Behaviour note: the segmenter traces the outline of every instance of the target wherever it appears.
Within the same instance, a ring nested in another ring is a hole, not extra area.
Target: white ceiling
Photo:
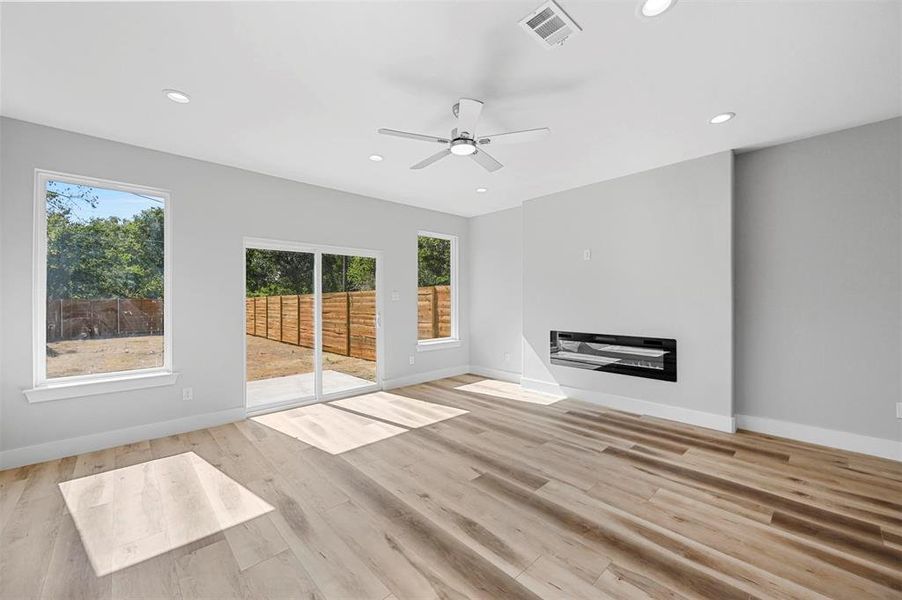
[[[2,4],[1,112],[7,116],[389,200],[470,216],[514,206],[529,198],[724,150],[758,146],[893,117],[901,110],[899,2],[682,1],[660,20],[639,20],[634,1],[594,2],[561,1],[584,31],[560,49],[544,50],[516,24],[540,2],[410,2]],[[379,126],[446,136],[455,122],[449,108],[461,95],[485,101],[481,134],[546,126],[553,130],[546,143],[493,148],[492,153],[506,168],[490,175],[468,158],[450,157],[420,172],[407,167],[441,148],[376,134]],[[177,105],[163,98],[161,88],[178,88],[192,95],[189,105]],[[724,126],[707,125],[708,117],[731,110],[739,116]],[[366,159],[372,152],[386,156],[380,164]],[[480,185],[490,189],[485,195],[473,192]]]

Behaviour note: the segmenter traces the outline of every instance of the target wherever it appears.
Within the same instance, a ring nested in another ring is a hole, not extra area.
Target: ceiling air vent
[[[545,48],[551,48],[563,44],[565,40],[577,34],[581,31],[580,27],[571,19],[567,15],[559,5],[552,1],[548,1],[524,18],[519,23],[529,35]]]

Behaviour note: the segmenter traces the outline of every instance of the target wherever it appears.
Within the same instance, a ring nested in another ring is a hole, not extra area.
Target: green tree
[[[258,249],[246,249],[246,296],[257,296],[305,294],[311,294],[314,290],[314,255],[310,253],[266,250]]]
[[[418,236],[418,283],[419,287],[441,285],[450,285],[451,273],[451,240],[424,236]]]
[[[353,256],[348,258],[347,271],[348,287],[350,291],[356,291],[375,290],[376,284],[376,260],[373,258]]]
[[[155,207],[140,212],[131,219],[121,219],[117,217],[93,218],[85,222],[73,220],[71,209],[47,212],[47,298],[111,298],[115,297],[160,298],[163,294],[163,209]]]
[[[362,291],[375,290],[375,259],[367,257],[324,254],[322,263],[323,273],[323,292]]]
[[[47,186],[46,195],[46,210],[48,215],[55,214],[71,215],[72,211],[80,204],[85,204],[92,207],[96,207],[98,199],[92,188],[87,186],[64,184],[66,183],[55,181],[49,181]]]
[[[246,293],[248,297],[275,295],[312,294],[314,290],[314,255],[310,253],[256,249],[248,249],[246,255]],[[324,292],[354,291],[375,289],[375,258],[324,254],[322,259],[323,287]]]

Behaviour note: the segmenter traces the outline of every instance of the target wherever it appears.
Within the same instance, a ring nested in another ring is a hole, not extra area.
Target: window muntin
[[[418,314],[417,337],[419,343],[440,340],[455,340],[457,336],[457,304],[456,299],[457,237],[448,235],[422,232],[418,236]]]
[[[39,172],[37,180],[38,252],[39,263],[36,267],[36,341],[36,385],[84,380],[95,381],[115,376],[170,371],[171,357],[168,331],[166,225],[168,195],[161,191],[78,177]]]

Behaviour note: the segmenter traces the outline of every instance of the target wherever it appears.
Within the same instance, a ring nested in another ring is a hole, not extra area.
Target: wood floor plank
[[[389,591],[372,572],[363,560],[353,552],[322,516],[306,500],[290,482],[268,478],[251,484],[250,488],[277,508],[271,517],[277,530],[324,596],[328,598],[384,597]]]
[[[281,599],[285,598],[317,600],[323,597],[298,559],[290,550],[286,550],[251,567],[242,573],[251,597],[256,599],[263,598]]]
[[[364,557],[373,571],[397,598],[421,598],[425,600],[441,598],[443,594],[440,589],[436,589],[433,584],[437,579],[434,573],[421,571],[421,565],[411,560],[411,554],[399,548],[399,542],[377,525],[369,515],[351,500],[330,509],[326,515],[328,520],[343,539],[359,556]]]
[[[242,576],[226,541],[222,539],[180,557],[176,563],[181,597],[208,600],[245,599],[251,597],[250,590]]]
[[[428,425],[465,414],[467,411],[414,399],[386,392],[377,392],[330,402],[329,406],[344,408],[367,416],[374,417],[402,426],[415,428]]]
[[[598,598],[599,589],[576,575],[564,564],[549,556],[540,556],[523,572],[516,578],[527,587],[543,598],[555,598],[581,600],[594,600]]]
[[[760,434],[719,432],[577,401],[524,392],[513,384],[466,375],[281,413],[0,472],[0,598],[184,598],[449,599],[706,598],[902,598],[902,463]]]

